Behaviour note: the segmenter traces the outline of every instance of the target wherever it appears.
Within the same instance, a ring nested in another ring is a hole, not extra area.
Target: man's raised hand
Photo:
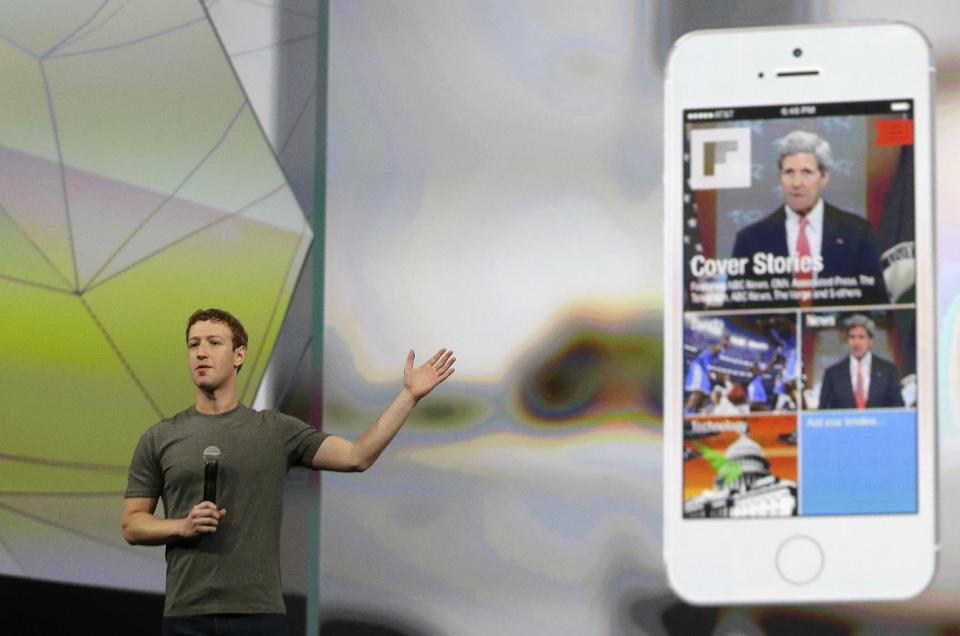
[[[416,401],[428,394],[432,389],[452,375],[455,370],[452,366],[456,360],[452,351],[442,348],[426,362],[418,367],[414,367],[415,353],[411,348],[408,354],[404,370],[404,387]]]

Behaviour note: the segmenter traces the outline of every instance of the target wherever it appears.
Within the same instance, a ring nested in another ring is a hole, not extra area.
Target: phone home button
[[[824,556],[821,546],[813,539],[807,536],[797,535],[787,539],[780,545],[776,555],[776,563],[777,571],[783,579],[792,584],[799,585],[809,584],[819,576],[822,570],[824,562]]]

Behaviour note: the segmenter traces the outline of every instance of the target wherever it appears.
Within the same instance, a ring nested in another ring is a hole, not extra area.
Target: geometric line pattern
[[[111,548],[121,550],[125,552],[133,552],[139,556],[143,553],[136,550],[134,547],[109,541],[98,535],[80,531],[66,524],[56,522],[0,501],[0,508],[31,520],[37,523],[101,544]]]
[[[110,264],[136,234],[140,232],[149,221],[169,203],[173,200],[181,189],[222,144],[227,135],[233,127],[246,105],[242,104],[238,109],[227,125],[223,133],[205,155],[194,165],[177,186],[157,207],[150,212],[116,248],[105,260],[101,266],[85,284],[82,291],[90,289],[93,282]]]
[[[318,121],[318,5],[314,2],[267,2],[259,0],[209,0],[204,4],[218,29],[218,34],[238,76],[249,91],[255,107],[267,113],[265,128],[293,190],[304,209],[315,210],[315,198],[322,195],[315,189],[317,169],[317,125],[325,125]],[[256,396],[265,403],[286,404],[279,396],[289,396],[301,385],[298,379],[302,377],[301,355],[310,334],[284,328],[283,335],[270,359],[270,380]],[[296,284],[294,324],[301,325],[310,320],[305,299],[316,294],[308,278]],[[250,24],[271,25],[254,29],[245,27]]]
[[[310,229],[203,7],[194,0],[79,0],[69,3],[6,7],[0,23],[0,305],[0,400],[12,425],[0,440],[0,509],[8,521],[0,531],[0,559],[19,575],[58,578],[57,562],[45,563],[29,533],[36,524],[77,541],[77,558],[97,554],[88,540],[136,558],[137,566],[91,567],[113,585],[118,580],[143,581],[143,552],[99,535],[99,528],[113,528],[130,457],[140,433],[160,418],[170,416],[192,403],[192,389],[187,375],[183,323],[197,307],[221,306],[240,316],[250,335],[250,353],[242,375],[240,400],[251,403],[262,378],[312,240]],[[67,515],[48,516],[42,502],[72,502]],[[63,569],[65,580],[86,575]],[[109,518],[90,520],[97,511],[108,511]],[[300,110],[296,124],[308,112],[309,100]]]
[[[75,462],[58,460],[42,457],[29,457],[14,455],[6,453],[0,453],[0,461],[9,461],[24,462],[45,465],[56,466],[90,471],[126,474],[128,468],[127,464],[121,465],[100,464],[84,462]]]
[[[285,45],[312,39],[316,39],[317,35],[318,34],[315,32],[305,34],[291,37],[275,43],[255,47],[230,53],[232,58],[251,54]]]

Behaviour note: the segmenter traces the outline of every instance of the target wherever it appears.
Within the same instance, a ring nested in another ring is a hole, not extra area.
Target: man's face
[[[780,172],[780,179],[785,202],[790,208],[801,214],[805,214],[812,209],[820,197],[821,192],[829,180],[829,173],[820,171],[816,157],[813,153],[800,153],[794,155],[790,155],[783,158]]]
[[[858,326],[853,326],[847,332],[847,343],[850,354],[855,358],[862,358],[870,349],[872,342],[872,338],[864,327]]]
[[[202,389],[212,390],[222,386],[237,373],[235,368],[242,363],[247,349],[242,346],[234,350],[231,330],[225,323],[209,321],[198,321],[190,327],[187,341],[191,376],[196,386]]]

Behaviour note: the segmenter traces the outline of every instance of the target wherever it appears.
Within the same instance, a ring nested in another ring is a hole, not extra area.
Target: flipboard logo
[[[689,185],[692,190],[746,188],[751,186],[751,129],[746,127],[695,129],[690,132],[690,172]]]

